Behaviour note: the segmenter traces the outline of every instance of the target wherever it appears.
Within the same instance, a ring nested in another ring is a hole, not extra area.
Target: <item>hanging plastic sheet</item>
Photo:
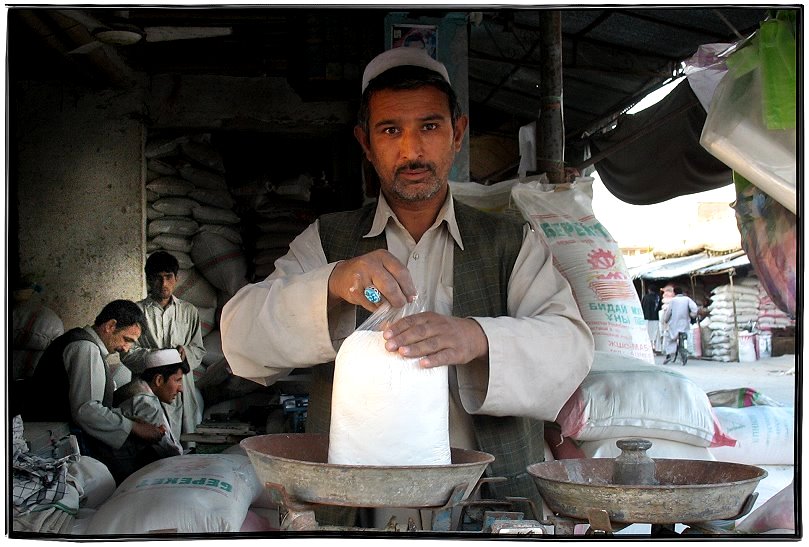
[[[762,286],[777,307],[794,318],[797,311],[797,273],[796,269],[797,239],[796,215],[751,183],[738,173],[734,173],[737,197],[734,207],[741,238],[741,243]]]
[[[796,70],[795,11],[781,11],[776,18],[763,22],[758,33],[745,45],[730,55],[727,60],[728,71],[717,88],[700,139],[700,144],[721,161],[775,199],[792,212],[796,213]]]

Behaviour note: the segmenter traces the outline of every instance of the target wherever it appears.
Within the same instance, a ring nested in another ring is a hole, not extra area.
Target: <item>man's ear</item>
[[[357,140],[362,148],[365,155],[368,160],[371,161],[370,154],[370,145],[368,135],[365,131],[359,124],[354,127],[354,135]]]
[[[156,374],[158,375],[155,375],[152,381],[154,383],[155,387],[160,387],[165,383],[165,379],[164,378],[161,374]]]
[[[114,332],[117,326],[117,320],[113,319],[109,319],[109,320],[102,324],[102,328],[106,333],[110,333]]]
[[[455,152],[460,151],[462,143],[469,121],[468,116],[462,114],[455,122],[453,137],[453,141]]]

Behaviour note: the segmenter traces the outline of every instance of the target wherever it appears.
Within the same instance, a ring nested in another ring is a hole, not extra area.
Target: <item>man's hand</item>
[[[488,341],[484,332],[478,323],[472,319],[446,316],[431,312],[424,312],[400,319],[383,332],[383,336],[386,340],[385,348],[389,351],[395,351],[405,357],[421,357],[419,364],[425,368],[450,365],[464,365],[476,359],[484,359],[488,357]]]
[[[372,312],[378,308],[379,304],[373,304],[364,297],[364,288],[371,286],[376,287],[387,302],[393,307],[398,308],[413,300],[417,294],[412,278],[406,267],[388,251],[380,249],[339,263],[334,267],[328,282],[329,295],[328,300],[329,309],[342,300],[362,307]]]
[[[138,437],[148,442],[153,443],[160,441],[160,440],[166,432],[165,427],[143,422],[144,421],[133,420],[132,432]]]

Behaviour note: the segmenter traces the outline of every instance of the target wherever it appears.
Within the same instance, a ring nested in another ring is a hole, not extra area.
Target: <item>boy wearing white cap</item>
[[[144,370],[133,380],[115,391],[113,399],[114,405],[126,416],[134,420],[155,424],[164,430],[164,435],[158,442],[150,444],[131,438],[117,453],[120,463],[119,474],[127,476],[147,464],[158,459],[182,454],[183,450],[179,440],[180,431],[172,431],[169,419],[163,404],[170,405],[183,389],[183,378],[191,368],[176,349],[164,349],[151,352],[144,357]]]
[[[233,373],[268,385],[297,368],[311,367],[312,373],[306,432],[329,431],[333,361],[343,340],[385,300],[396,308],[417,297],[427,311],[400,319],[383,332],[387,350],[418,359],[422,368],[449,366],[450,446],[481,450],[497,457],[486,474],[508,479],[491,485],[493,497],[520,496],[542,504],[526,466],[544,459],[543,420],[552,420],[589,371],[593,355],[593,338],[579,312],[569,285],[554,267],[549,249],[527,224],[501,215],[484,213],[453,200],[447,180],[456,154],[460,150],[467,124],[444,66],[417,48],[397,48],[382,53],[368,64],[363,77],[359,118],[354,133],[368,161],[373,165],[381,185],[378,201],[355,211],[323,215],[296,238],[267,280],[244,287],[224,306],[221,321],[223,350]]]

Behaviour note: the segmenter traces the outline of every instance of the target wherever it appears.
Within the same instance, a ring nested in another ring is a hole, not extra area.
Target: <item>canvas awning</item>
[[[748,268],[752,266],[746,254],[739,255],[729,261],[713,265],[695,271],[690,275],[713,275],[735,271],[741,268]]]
[[[701,275],[707,275],[711,273],[720,273],[726,271],[730,268],[729,264],[738,259],[743,259],[749,264],[746,254],[741,250],[729,254],[717,256],[710,256],[705,252],[683,257],[664,259],[627,269],[633,279],[641,279],[646,281],[671,279],[684,276]],[[739,267],[744,262],[738,262]]]

